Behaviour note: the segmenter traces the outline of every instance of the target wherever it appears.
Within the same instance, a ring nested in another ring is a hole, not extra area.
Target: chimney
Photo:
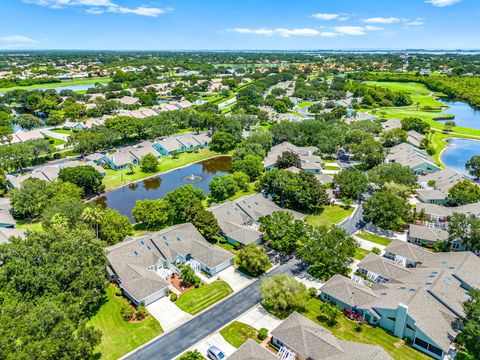
[[[408,310],[408,306],[401,303],[399,303],[398,306],[396,316],[395,326],[394,331],[394,335],[399,338],[403,338],[406,325],[406,322]]]

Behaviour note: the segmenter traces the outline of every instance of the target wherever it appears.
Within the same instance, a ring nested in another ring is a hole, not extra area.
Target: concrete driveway
[[[270,332],[282,323],[282,320],[279,319],[268,313],[261,305],[257,305],[257,306],[253,308],[238,318],[237,321],[242,322],[253,327],[258,330],[262,328],[266,328]]]
[[[231,288],[236,292],[254,282],[254,279],[245,275],[239,271],[235,266],[231,266],[216,275],[215,278],[218,276],[219,277],[230,285]]]
[[[180,325],[190,320],[193,316],[183,311],[170,301],[169,297],[164,297],[151,304],[146,307],[148,311],[151,315],[155,317],[162,327],[165,332],[167,332]]]
[[[216,332],[200,342],[195,345],[191,350],[198,350],[201,354],[203,356],[208,359],[207,356],[207,351],[211,346],[215,346],[219,349],[225,354],[227,358],[235,352],[237,349],[227,342],[219,332]]]
[[[324,282],[321,281],[315,278],[309,274],[305,271],[295,275],[295,278],[302,283],[307,287],[307,289],[312,287],[318,290],[323,286]]]

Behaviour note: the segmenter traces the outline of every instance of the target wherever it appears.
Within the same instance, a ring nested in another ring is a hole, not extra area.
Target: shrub
[[[195,276],[194,281],[194,287],[197,288],[201,285],[201,279],[197,276]]]
[[[173,302],[175,302],[177,299],[177,295],[176,293],[172,293],[170,296],[170,300]]]
[[[316,297],[317,293],[317,289],[313,287],[310,287],[308,290],[308,292],[310,296],[310,297],[314,298],[312,297]]]
[[[122,290],[121,288],[117,287],[115,289],[115,296],[119,297],[123,295]]]
[[[240,248],[240,243],[235,243],[234,242],[233,247],[235,250],[239,250]]]
[[[373,247],[371,251],[373,253],[379,255],[381,254],[381,250],[377,247]]]
[[[262,329],[259,329],[258,333],[258,337],[260,340],[264,340],[267,337],[268,333],[268,329],[264,328],[260,328]]]
[[[363,328],[362,324],[360,323],[359,323],[355,325],[355,331],[358,332],[362,332]]]
[[[145,318],[147,314],[145,306],[138,306],[137,309],[135,316],[135,317],[137,320],[141,320],[145,319]]]
[[[131,320],[134,314],[134,312],[132,306],[128,303],[126,303],[122,305],[121,311],[121,315],[124,320],[127,321]]]
[[[225,244],[227,243],[227,239],[223,238],[225,237],[220,237],[218,240],[219,243],[221,244]]]

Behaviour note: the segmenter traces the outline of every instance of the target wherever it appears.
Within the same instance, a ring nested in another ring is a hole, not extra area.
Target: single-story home
[[[253,340],[249,338],[245,343],[238,348],[235,352],[228,357],[229,360],[278,360],[278,358],[271,352]]]
[[[179,153],[200,148],[205,148],[210,144],[211,140],[210,136],[205,132],[203,133],[188,133],[176,135],[165,137],[156,141],[153,145],[157,150],[161,154],[166,156],[171,155],[175,153]]]
[[[37,129],[27,131],[21,130],[17,131],[12,134],[12,138],[10,142],[11,144],[30,141],[37,140],[45,139],[45,138],[41,131]]]
[[[122,98],[118,99],[117,99],[120,104],[129,106],[132,105],[136,105],[140,104],[140,102],[138,98],[130,96],[123,96]]]
[[[426,137],[414,130],[411,130],[407,132],[407,142],[416,147],[420,147],[421,141]]]
[[[449,190],[459,182],[466,179],[464,176],[448,168],[446,168],[434,173],[419,176],[418,183],[421,189],[417,191],[417,197],[421,202],[435,204],[446,204]]]
[[[169,285],[168,281],[173,273],[179,274],[178,264],[186,264],[190,266],[197,272],[203,271],[212,276],[227,268],[233,264],[233,255],[229,252],[208,242],[190,222],[173,226],[151,234],[134,238],[127,236],[124,241],[106,249],[106,253],[109,264],[107,271],[111,279],[118,283],[126,296],[136,305],[147,305],[166,295]]]
[[[260,230],[259,218],[270,215],[277,211],[286,211],[292,213],[297,219],[303,219],[305,215],[288,209],[283,209],[272,201],[259,194],[254,194],[245,196],[233,201],[229,201],[218,205],[211,206],[209,210],[217,220],[224,236],[230,244],[238,243],[244,246],[251,244],[251,243],[260,244],[262,240],[262,234]]]
[[[316,147],[298,147],[288,142],[283,142],[283,143],[273,146],[263,161],[264,166],[266,171],[276,168],[276,164],[278,157],[282,155],[285,152],[292,152],[298,155],[300,159],[301,163],[301,169],[305,171],[310,173],[317,174],[321,173],[322,165],[321,158],[318,156],[312,154],[318,150]]]
[[[423,246],[423,245],[433,247],[437,241],[446,241],[449,235],[447,231],[443,229],[430,226],[426,226],[414,224],[410,224],[409,229],[407,235],[407,240],[408,242]],[[453,249],[458,248],[459,244],[454,246],[453,241],[452,246]]]
[[[437,172],[442,169],[434,163],[430,156],[429,156],[422,150],[418,149],[411,145],[406,143],[402,143],[391,148],[385,158],[385,163],[398,163],[404,166],[411,168],[415,174],[431,174]]]
[[[120,150],[113,153],[105,155],[101,160],[102,163],[104,163],[114,170],[121,170],[126,168],[129,164],[138,165],[139,161],[131,152],[122,150]]]
[[[423,213],[428,221],[436,224],[441,227],[445,227],[449,217],[456,213],[468,214],[478,216],[480,216],[480,202],[475,203],[453,207],[449,207],[431,203],[416,203],[416,210],[417,214]]]
[[[402,125],[400,120],[396,118],[393,118],[386,121],[381,124],[382,126],[383,131],[389,131],[389,130],[402,128]]]
[[[0,244],[6,243],[13,237],[21,238],[25,238],[26,234],[25,230],[10,228],[0,228]]]
[[[468,291],[473,288],[478,288],[480,284],[480,259],[471,252],[459,252],[433,253],[419,246],[399,240],[395,240],[386,247],[384,257],[370,254],[358,264],[359,271],[351,279],[341,275],[335,275],[321,287],[321,299],[333,303],[341,309],[347,309],[361,316],[371,324],[379,326],[398,337],[411,341],[413,347],[436,359],[442,359],[451,351],[453,341],[459,331],[459,319],[465,316],[462,304],[469,299]]]
[[[332,332],[295,311],[289,316],[276,328],[272,332],[272,337],[271,342],[274,346],[279,348],[277,358],[284,359],[301,359],[322,360],[326,359],[339,360],[394,360],[381,346],[342,340],[335,337]]]

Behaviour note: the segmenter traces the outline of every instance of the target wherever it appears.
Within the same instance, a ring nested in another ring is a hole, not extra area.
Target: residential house
[[[115,153],[105,155],[100,162],[107,164],[112,170],[121,170],[127,168],[128,164],[137,165],[141,162],[129,151],[125,151],[121,150],[114,152]]]
[[[423,213],[427,221],[433,223],[438,227],[445,227],[449,217],[455,213],[459,213],[471,215],[480,216],[480,202],[459,206],[453,207],[449,207],[436,204],[428,203],[418,203],[416,206],[416,210],[417,214]]]
[[[253,340],[249,338],[245,343],[238,348],[235,352],[228,357],[229,360],[278,360],[278,358],[271,352]]]
[[[407,142],[416,147],[419,148],[422,141],[423,140],[425,139],[425,136],[421,134],[414,130],[411,130],[407,132]]]
[[[453,341],[459,331],[459,321],[464,315],[462,304],[469,299],[468,290],[480,287],[480,259],[471,252],[432,253],[421,247],[404,241],[395,240],[386,247],[384,257],[370,254],[358,264],[358,272],[351,279],[337,274],[321,287],[321,299],[358,314],[371,324],[380,326],[397,337],[411,341],[413,347],[437,359],[442,359],[450,352]]]
[[[417,197],[421,202],[435,204],[446,204],[448,195],[450,188],[457,184],[459,182],[466,179],[464,176],[448,168],[446,168],[432,174],[426,174],[418,177],[418,184],[420,185],[421,189],[417,191]]]
[[[402,125],[400,120],[396,118],[393,118],[386,121],[381,124],[383,129],[383,131],[388,131],[394,129],[401,129]]]
[[[310,173],[317,174],[321,173],[321,158],[318,156],[312,154],[319,150],[315,147],[298,147],[288,142],[283,142],[283,143],[273,146],[263,161],[264,166],[267,171],[276,168],[276,164],[278,157],[282,155],[285,152],[292,152],[298,155],[300,159],[301,163],[301,169],[305,171]]]
[[[106,253],[109,264],[107,271],[112,280],[116,281],[127,297],[136,305],[147,305],[166,295],[169,285],[168,281],[174,273],[179,273],[178,265],[183,264],[190,265],[195,272],[204,271],[212,277],[233,264],[233,255],[229,252],[208,242],[190,222],[173,226],[148,235],[134,238],[127,236],[124,241],[106,249]]]
[[[91,166],[101,173],[104,177],[106,174],[105,169],[100,166],[96,163],[91,161],[87,161],[83,162],[74,160],[75,161],[71,161],[57,165],[47,165],[37,168],[30,173],[25,174],[17,176],[11,175],[6,175],[7,185],[10,188],[16,188],[20,187],[25,180],[31,178],[35,178],[49,182],[57,181],[60,169],[68,167],[81,166]]]
[[[45,138],[40,130],[36,129],[34,130],[25,131],[23,130],[19,130],[12,134],[12,138],[10,142],[11,144],[30,141],[36,140],[40,140],[45,139]]]
[[[260,244],[262,240],[262,234],[259,229],[260,227],[259,219],[264,216],[268,216],[277,211],[287,211],[293,214],[296,218],[303,219],[304,215],[297,212],[281,208],[272,201],[264,197],[260,194],[248,195],[233,201],[229,201],[218,205],[211,206],[209,210],[217,220],[224,236],[230,244],[238,243],[244,246],[251,244],[251,243]]]
[[[116,100],[118,100],[120,104],[128,106],[135,105],[139,105],[140,103],[138,98],[129,96],[123,96],[122,98],[118,99]]]
[[[156,141],[153,145],[157,151],[161,154],[166,156],[171,155],[175,153],[179,153],[200,148],[205,148],[210,144],[211,140],[210,136],[206,133],[184,133],[186,134],[181,134],[165,137]]]
[[[432,159],[424,152],[416,148],[411,145],[406,143],[403,143],[390,148],[385,160],[386,163],[398,163],[404,166],[411,168],[415,174],[429,174],[434,173],[441,170],[441,168],[435,164],[434,164]]]
[[[418,245],[423,246],[433,247],[437,241],[444,241],[448,240],[449,235],[447,231],[443,229],[432,226],[426,226],[414,224],[410,224],[409,229],[407,235],[407,241]],[[452,250],[465,250],[458,241],[452,241]]]
[[[135,145],[126,147],[121,150],[122,152],[129,153],[135,157],[138,161],[138,163],[140,163],[143,156],[149,154],[154,156],[158,159],[161,155],[154,146],[153,147],[154,143],[153,141],[144,141]]]
[[[336,338],[331,331],[310,320],[296,312],[294,312],[277,327],[272,332],[272,336],[271,343],[280,349],[277,355],[279,359],[318,360],[394,360],[381,346],[347,341]]]
[[[332,183],[334,178],[334,175],[329,174],[325,174],[321,173],[322,174],[316,174],[314,175],[317,180],[323,185],[324,184]],[[294,166],[292,166],[284,170],[289,171],[298,174],[302,170]]]
[[[11,213],[12,209],[9,199],[1,197],[0,198],[0,229],[7,228],[14,228],[16,224],[16,222]]]

